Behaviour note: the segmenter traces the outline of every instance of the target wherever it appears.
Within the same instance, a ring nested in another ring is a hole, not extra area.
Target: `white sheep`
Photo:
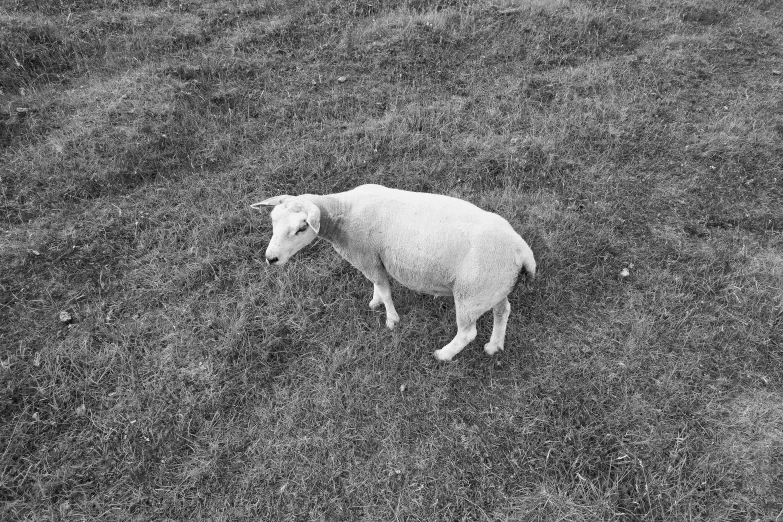
[[[486,311],[493,309],[494,320],[491,338],[484,348],[490,356],[503,349],[510,304],[507,298],[523,269],[529,279],[535,275],[536,264],[532,250],[504,218],[481,209],[463,200],[442,195],[404,191],[376,185],[363,185],[346,192],[324,195],[276,196],[250,206],[255,209],[274,207],[271,213],[273,234],[266,252],[266,261],[272,265],[281,266],[294,254],[319,236],[329,241],[338,253],[358,269],[375,285],[369,306],[374,309],[383,304],[386,310],[386,326],[391,329],[400,321],[392,300],[389,275],[410,289],[438,296],[454,295],[458,331],[451,343],[433,353],[441,361],[449,361],[476,337],[476,321]]]

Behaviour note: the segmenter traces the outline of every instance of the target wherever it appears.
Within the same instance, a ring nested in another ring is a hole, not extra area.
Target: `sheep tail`
[[[535,277],[536,271],[536,264],[534,259],[531,257],[525,257],[522,261],[522,265],[520,269],[515,282],[510,293],[514,293],[519,287],[524,278],[526,288],[532,283]],[[524,273],[524,277],[520,277],[523,275]]]
[[[536,263],[532,256],[528,256],[523,260],[523,264],[522,269],[524,271],[526,284],[530,284],[534,281],[536,274]]]

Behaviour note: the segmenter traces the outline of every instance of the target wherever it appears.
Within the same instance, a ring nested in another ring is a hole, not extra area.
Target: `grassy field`
[[[4,520],[348,520],[465,521],[694,520],[783,521],[783,3],[773,0],[276,0],[88,1],[2,0],[0,6],[0,516]],[[367,309],[373,287],[324,242],[316,242],[282,269],[266,266],[262,256],[272,229],[268,217],[251,212],[247,205],[274,194],[331,193],[367,182],[461,197],[505,216],[534,249],[540,266],[536,284],[514,293],[505,352],[491,359],[481,349],[491,331],[491,313],[479,320],[479,337],[449,365],[431,356],[455,334],[453,303],[393,287],[401,324],[390,333],[382,313]]]

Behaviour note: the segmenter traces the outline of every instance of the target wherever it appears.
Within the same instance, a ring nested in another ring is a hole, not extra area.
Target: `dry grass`
[[[783,284],[783,108],[780,101],[783,61],[783,10],[773,1],[646,0],[289,2],[96,2],[6,2],[0,17],[0,187],[0,514],[4,520],[166,519],[251,520],[783,520],[781,413]],[[439,364],[429,354],[454,336],[453,303],[394,287],[401,323],[393,333],[384,329],[382,314],[365,309],[372,288],[323,242],[304,251],[282,272],[260,262],[271,224],[248,211],[247,204],[275,193],[332,192],[366,182],[457,195],[505,216],[533,247],[541,267],[536,285],[513,296],[506,352],[490,360],[480,349],[492,318],[481,318],[478,339],[451,364]]]

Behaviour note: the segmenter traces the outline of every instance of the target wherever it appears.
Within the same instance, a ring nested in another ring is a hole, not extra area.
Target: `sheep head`
[[[266,251],[266,259],[268,264],[281,266],[287,262],[290,257],[310,243],[317,237],[320,227],[320,210],[317,205],[306,199],[299,197],[285,195],[274,197],[254,204],[250,207],[259,211],[261,207],[274,207],[270,215],[272,220],[273,234]]]

